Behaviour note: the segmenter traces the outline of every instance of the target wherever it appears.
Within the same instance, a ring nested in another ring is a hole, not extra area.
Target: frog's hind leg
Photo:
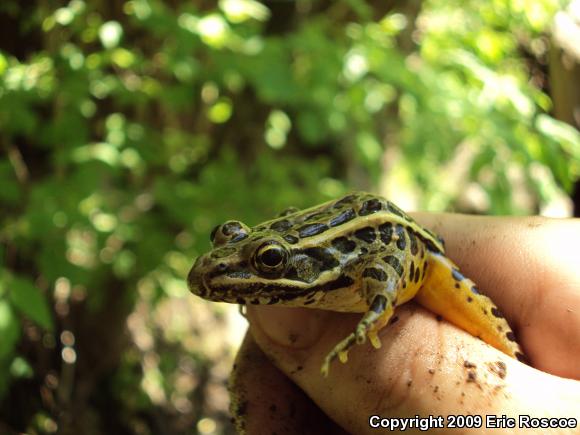
[[[398,276],[390,276],[383,267],[374,266],[366,268],[363,272],[362,286],[368,302],[369,309],[359,322],[354,332],[338,343],[326,357],[320,372],[325,376],[327,376],[331,362],[338,357],[341,362],[345,363],[348,358],[347,354],[349,349],[356,344],[364,344],[367,336],[372,345],[376,348],[380,348],[381,344],[377,335],[378,331],[386,325],[393,314],[399,278]]]
[[[517,343],[513,332],[503,315],[490,298],[479,293],[478,289],[472,281],[462,275],[457,266],[445,256],[434,252],[429,252],[427,261],[428,269],[423,285],[416,296],[416,300],[422,305],[501,351],[522,361],[526,361],[522,351]]]

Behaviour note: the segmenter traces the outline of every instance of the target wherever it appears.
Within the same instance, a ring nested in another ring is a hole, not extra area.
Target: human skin
[[[467,415],[483,415],[483,429],[455,429],[452,433],[517,433],[517,428],[485,429],[485,415],[508,416],[554,417],[576,418],[578,427],[566,429],[527,429],[525,433],[580,434],[580,237],[580,220],[558,220],[535,217],[523,218],[500,218],[442,214],[416,213],[416,220],[445,238],[447,255],[497,304],[514,330],[530,362],[530,366],[518,362],[412,302],[397,308],[395,315],[397,320],[380,331],[381,349],[374,349],[368,342],[350,350],[348,364],[332,363],[327,379],[320,375],[321,362],[333,346],[352,331],[361,314],[336,313],[311,309],[258,306],[248,306],[249,332],[238,355],[231,382],[234,419],[239,430],[250,434],[333,433],[377,433],[388,429],[372,429],[369,425],[369,416],[396,417]],[[438,429],[433,433],[449,433],[450,429]],[[420,432],[411,428],[407,433]]]

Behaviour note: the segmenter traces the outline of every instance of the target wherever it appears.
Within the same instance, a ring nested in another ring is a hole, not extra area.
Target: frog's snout
[[[204,271],[207,264],[207,260],[206,256],[199,256],[195,261],[191,269],[188,274],[187,281],[189,290],[194,294],[198,295],[202,297],[206,296],[207,290],[204,282],[203,275],[203,269]]]

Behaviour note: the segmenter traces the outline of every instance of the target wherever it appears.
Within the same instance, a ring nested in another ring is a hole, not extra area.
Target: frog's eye
[[[280,276],[286,268],[288,260],[288,251],[280,244],[274,241],[270,241],[261,245],[255,252],[253,259],[254,266],[258,271],[271,277]]]
[[[228,221],[223,224],[216,226],[212,231],[210,235],[210,239],[214,247],[221,246],[229,242],[237,242],[248,237],[250,230],[246,225],[238,221]]]

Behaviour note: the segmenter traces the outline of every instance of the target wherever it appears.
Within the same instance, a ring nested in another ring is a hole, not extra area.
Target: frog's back
[[[403,227],[407,231],[411,231],[427,245],[431,251],[444,253],[444,247],[441,239],[427,229],[420,226],[408,215],[393,203],[379,196],[364,192],[355,192],[337,200],[330,201],[320,205],[286,214],[261,224],[253,228],[253,232],[258,233],[269,230],[273,230],[280,233],[288,243],[309,246],[330,243],[334,237],[339,237],[365,226],[377,226],[382,223],[389,223]]]

